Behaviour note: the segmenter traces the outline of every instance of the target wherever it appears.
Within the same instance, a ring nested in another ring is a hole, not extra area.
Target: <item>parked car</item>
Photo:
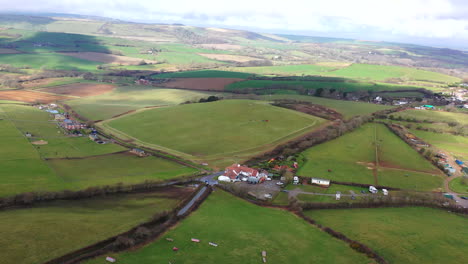
[[[462,196],[459,198],[466,200],[468,200],[468,197],[466,196]]]
[[[359,191],[363,194],[365,194],[367,192],[364,190]]]
[[[281,186],[285,185],[284,184],[283,182],[277,182],[276,185]]]

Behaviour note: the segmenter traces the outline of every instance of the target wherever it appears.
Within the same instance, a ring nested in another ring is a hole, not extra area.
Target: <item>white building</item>
[[[329,187],[330,185],[330,180],[318,178],[312,178],[311,180],[311,184],[319,185],[320,186]]]

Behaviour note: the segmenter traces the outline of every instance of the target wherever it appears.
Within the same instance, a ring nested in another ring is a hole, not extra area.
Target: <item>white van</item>
[[[388,195],[388,190],[386,189],[382,189],[383,195],[386,195],[384,196]]]
[[[369,188],[369,192],[374,194],[378,192],[377,188],[373,186],[370,186]]]

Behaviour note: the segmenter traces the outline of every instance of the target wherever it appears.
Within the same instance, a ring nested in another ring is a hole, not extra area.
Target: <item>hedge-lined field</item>
[[[305,214],[320,223],[346,235],[350,238],[368,245],[390,263],[413,263],[417,264],[434,263],[442,263],[453,264],[466,262],[466,254],[468,230],[467,228],[468,220],[465,216],[458,215],[438,209],[411,207],[405,208],[352,209],[315,210],[305,212]]]
[[[183,166],[174,162],[152,156],[148,157],[139,157],[132,154],[125,153],[123,154],[117,154],[79,159],[56,159],[47,161],[48,165],[53,169],[62,180],[74,189],[82,189],[93,186],[111,185],[120,183],[129,184],[136,184],[149,180],[153,181],[164,180],[194,174],[196,169]]]
[[[379,81],[383,81],[390,78],[399,78],[403,80],[414,81],[426,81],[438,83],[451,83],[460,81],[459,78],[435,72],[428,71],[405,67],[397,66],[362,64],[354,64],[335,71],[330,72],[326,75],[335,76],[348,78],[365,79]]]
[[[2,264],[13,264],[17,263],[28,264],[42,263],[52,259],[126,231],[139,224],[149,220],[153,215],[174,208],[191,190],[172,192],[165,190],[155,193],[121,195],[73,201],[58,201],[50,202],[45,205],[31,208],[15,209],[0,212],[1,231],[0,244],[2,248]]]
[[[322,105],[333,109],[342,114],[346,118],[350,118],[354,116],[361,115],[368,115],[373,113],[379,111],[392,108],[392,106],[382,105],[360,102],[336,100],[319,97],[299,95],[269,95],[260,97],[265,100],[289,99],[293,100],[310,102],[314,104]]]
[[[187,154],[194,157],[234,157],[240,153],[254,153],[271,147],[278,143],[312,130],[325,122],[323,119],[287,109],[272,106],[262,101],[240,100],[224,100],[216,102],[182,105],[143,111],[105,122],[102,127],[111,129],[110,133],[120,133],[124,136],[137,139],[142,143],[169,151],[175,151],[180,155]]]
[[[106,94],[73,100],[65,102],[72,107],[77,113],[92,120],[105,120],[119,114],[149,106],[163,106],[180,104],[186,101],[198,100],[201,98],[206,98],[216,93],[191,91],[183,90],[167,89],[139,86],[121,86]],[[220,95],[218,92],[216,95]]]
[[[382,124],[367,124],[350,133],[333,140],[308,149],[304,153],[307,160],[303,167],[299,169],[298,174],[302,176],[324,178],[342,182],[350,182],[382,185],[415,190],[431,190],[441,187],[442,179],[438,170],[409,146],[395,135]],[[377,155],[379,164],[378,171],[374,168]]]
[[[286,211],[256,206],[233,196],[223,191],[219,190],[211,194],[198,210],[193,213],[179,224],[175,229],[169,231],[156,241],[139,249],[118,254],[111,254],[120,262],[130,264],[170,263],[183,263],[187,264],[204,263],[262,263],[261,252],[267,251],[267,263],[369,263],[370,261],[365,255],[355,252],[345,243],[333,237]],[[103,263],[105,255],[85,263],[92,264]],[[200,243],[190,242],[191,238],[201,239]],[[209,246],[208,242],[218,243],[218,247]],[[172,247],[179,247],[179,252],[172,251]],[[172,238],[175,242],[169,242],[164,238]]]

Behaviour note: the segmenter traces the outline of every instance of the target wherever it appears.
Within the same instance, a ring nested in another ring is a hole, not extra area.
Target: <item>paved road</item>
[[[208,187],[204,186],[184,207],[177,213],[177,217],[178,216],[185,214],[194,204],[196,200],[197,201],[207,190],[207,188]]]
[[[209,175],[204,176],[198,179],[201,181],[212,186],[218,184],[218,181],[212,178],[220,176],[224,173],[224,171],[220,171]]]

